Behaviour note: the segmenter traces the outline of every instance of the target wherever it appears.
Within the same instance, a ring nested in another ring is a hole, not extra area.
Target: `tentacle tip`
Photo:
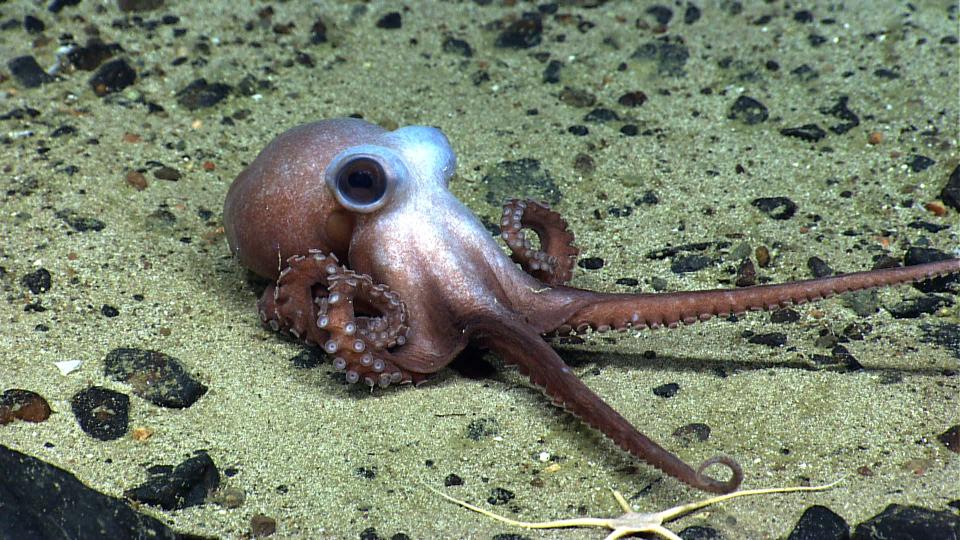
[[[700,484],[698,487],[706,491],[722,494],[730,493],[736,491],[742,482],[744,476],[742,468],[739,463],[728,456],[722,455],[718,455],[704,461],[698,468],[696,472],[697,480]],[[706,469],[716,464],[720,464],[730,470],[730,477],[724,481],[719,480],[703,473]]]

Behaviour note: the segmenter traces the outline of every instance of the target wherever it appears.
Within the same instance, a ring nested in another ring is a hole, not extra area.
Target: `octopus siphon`
[[[470,343],[487,348],[517,368],[553,402],[602,433],[628,453],[684,483],[707,492],[726,493],[736,490],[744,477],[739,463],[725,455],[710,458],[695,468],[647,437],[583,383],[544,339],[544,335],[671,327],[754,310],[769,310],[819,300],[838,293],[929,279],[960,272],[960,258],[785,283],[741,288],[645,294],[601,293],[568,286],[578,251],[565,221],[546,205],[526,200],[507,201],[499,224],[509,257],[476,216],[447,189],[457,161],[445,134],[432,127],[410,126],[390,131],[356,118],[317,121],[290,129],[273,140],[233,182],[225,199],[224,224],[229,247],[242,265],[271,282],[258,302],[259,319],[268,327],[323,349],[349,382],[383,387],[399,383],[420,383],[449,364]],[[726,480],[705,473],[714,464],[729,469]],[[533,231],[540,242],[534,245],[526,231]]]

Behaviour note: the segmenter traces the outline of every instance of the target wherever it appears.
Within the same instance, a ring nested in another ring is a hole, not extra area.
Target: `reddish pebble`
[[[133,187],[139,191],[146,189],[147,185],[147,180],[145,176],[141,173],[136,171],[131,171],[126,174],[125,180],[128,184]]]
[[[47,401],[40,395],[31,391],[19,389],[7,389],[0,397],[0,424],[6,424],[15,419],[31,422],[43,422],[49,418],[51,410]]]
[[[271,536],[276,530],[276,520],[270,517],[260,514],[256,514],[250,519],[251,536],[256,537]]]
[[[947,210],[945,206],[939,201],[932,201],[925,204],[924,207],[925,209],[933,214],[938,217],[942,217],[947,214]]]

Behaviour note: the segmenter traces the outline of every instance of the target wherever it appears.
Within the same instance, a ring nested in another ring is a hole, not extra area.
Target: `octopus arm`
[[[732,458],[722,455],[711,458],[695,469],[636,429],[631,423],[606,403],[578,378],[549,345],[528,325],[507,314],[498,314],[479,318],[475,321],[471,330],[481,343],[495,351],[507,362],[515,365],[556,404],[608,437],[625,451],[685,483],[695,488],[714,493],[728,493],[737,489],[743,478],[742,468]],[[724,481],[707,476],[703,471],[714,464],[721,464],[730,470],[730,478]]]
[[[816,301],[841,293],[925,280],[960,272],[960,258],[939,261],[910,266],[858,272],[822,278],[778,284],[740,288],[637,295],[596,293],[578,290],[570,295],[577,296],[583,307],[576,311],[561,327],[581,332],[589,328],[602,331],[632,328],[648,328],[675,327],[682,323],[689,324],[714,317],[760,310],[773,310],[792,305]]]

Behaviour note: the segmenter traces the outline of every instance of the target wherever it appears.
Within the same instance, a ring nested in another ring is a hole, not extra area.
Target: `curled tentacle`
[[[501,223],[501,236],[511,251],[511,258],[522,266],[523,270],[549,285],[561,285],[567,283],[572,277],[572,270],[579,250],[573,245],[574,236],[567,228],[567,223],[559,214],[543,204],[532,200],[511,199],[505,203]],[[540,241],[540,250],[535,249],[523,233],[524,228],[532,229],[538,236]]]
[[[600,331],[634,328],[638,329],[670,327],[708,320],[714,316],[740,315],[748,311],[769,310],[816,301],[846,292],[919,281],[960,272],[960,258],[911,266],[882,269],[786,283],[741,288],[652,294],[607,294],[578,291],[586,306],[576,311],[558,330],[562,333],[572,330],[583,332],[590,328]]]
[[[696,472],[699,481],[706,485],[717,486],[717,493],[729,493],[735,491],[739,486],[743,478],[743,474],[742,467],[734,460],[728,456],[723,455],[719,455],[710,458],[701,463]],[[721,481],[706,475],[704,471],[715,464],[724,465],[730,472],[730,478],[725,481]]]
[[[404,345],[408,331],[405,308],[398,295],[384,285],[374,284],[370,276],[358,274],[340,265],[334,255],[312,250],[308,256],[296,256],[289,258],[275,285],[267,289],[259,303],[260,319],[273,330],[287,332],[307,342],[319,345],[332,357],[334,368],[345,372],[349,383],[363,382],[383,387],[400,382],[421,382],[425,376],[408,373],[390,361],[389,348]]]
[[[346,380],[350,383],[363,382],[370,386],[385,387],[395,383],[414,381],[417,377],[391,362],[388,348],[403,345],[406,341],[408,331],[405,308],[398,295],[384,285],[374,284],[370,276],[356,273],[336,264],[328,264],[324,269],[329,293],[326,297],[318,298],[316,326],[330,333],[329,339],[322,345],[326,353],[334,357],[333,363],[336,369],[346,372]],[[358,316],[358,311],[366,314]]]
[[[328,262],[337,263],[336,256],[312,251],[308,256],[293,256],[288,258],[286,267],[280,274],[276,283],[265,290],[258,304],[259,315],[262,322],[274,331],[286,332],[310,344],[319,345],[328,340],[328,333],[315,326],[317,311],[314,299],[327,295],[325,276],[320,263]]]
[[[607,404],[579,379],[548,344],[528,326],[505,315],[483,317],[474,322],[478,337],[510,363],[514,364],[555,403],[605,435],[627,452],[690,486],[713,493],[728,493],[736,490],[743,479],[742,468],[732,458],[720,455],[707,460],[696,469],[640,432],[627,420]],[[725,481],[705,475],[704,470],[717,463],[730,469],[730,477]]]

